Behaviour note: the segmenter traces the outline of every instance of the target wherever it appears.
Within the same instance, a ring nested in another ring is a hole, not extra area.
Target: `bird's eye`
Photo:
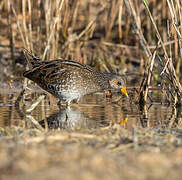
[[[117,82],[117,85],[120,86],[123,84],[121,82]]]

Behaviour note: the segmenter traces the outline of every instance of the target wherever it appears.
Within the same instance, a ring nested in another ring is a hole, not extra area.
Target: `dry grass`
[[[17,52],[22,47],[29,49],[44,60],[57,58],[72,59],[94,66],[102,71],[112,71],[120,74],[124,73],[137,75],[141,74],[143,78],[140,88],[140,95],[138,99],[143,106],[141,110],[141,119],[147,120],[147,109],[145,103],[148,99],[150,86],[156,87],[159,83],[163,92],[159,91],[160,97],[177,104],[181,103],[181,86],[179,81],[181,64],[181,38],[182,16],[181,11],[182,5],[180,0],[151,0],[149,5],[145,0],[112,0],[102,1],[70,0],[1,0],[0,5],[0,42],[1,62],[4,66],[0,68],[7,74],[4,80],[11,79],[11,75],[7,69],[8,65],[6,60],[12,59],[11,63],[17,72],[16,64],[20,62]],[[178,113],[175,108],[167,123],[170,130],[166,129],[139,128],[135,127],[130,131],[125,130],[118,124],[112,123],[108,127],[89,130],[83,129],[78,132],[71,130],[57,130],[53,131],[41,128],[38,123],[28,115],[26,122],[21,120],[22,125],[33,123],[37,129],[15,127],[9,122],[17,116],[13,115],[14,106],[10,106],[8,115],[3,115],[11,127],[0,130],[0,163],[1,179],[93,179],[181,179],[181,169],[182,143],[180,126],[174,126],[177,116],[181,117],[181,108]],[[164,121],[168,118],[159,111],[155,111],[156,122],[161,114]],[[1,49],[9,47],[11,56],[7,57],[7,48],[4,53]],[[41,114],[38,108],[38,117],[46,113],[46,109]],[[110,120],[115,115],[110,109]],[[26,115],[19,112],[22,118]],[[122,115],[121,108],[118,114]],[[10,99],[14,99],[13,93]],[[130,102],[137,98],[131,98]],[[19,95],[17,102],[21,99]]]
[[[147,120],[147,109],[145,103],[149,95],[148,91],[151,86],[156,87],[159,83],[163,92],[159,91],[161,97],[173,103],[180,104],[182,89],[179,81],[181,64],[181,38],[182,16],[181,11],[182,5],[180,0],[151,0],[148,5],[145,0],[112,0],[102,1],[70,0],[1,0],[0,5],[0,40],[1,63],[5,65],[0,69],[6,73],[5,80],[12,80],[11,75],[12,71],[7,70],[9,58],[17,73],[16,64],[20,62],[17,52],[22,47],[29,49],[44,60],[57,58],[72,59],[94,66],[102,71],[113,71],[119,74],[125,73],[130,74],[141,74],[143,78],[140,88],[139,102],[144,105],[141,110],[141,119]],[[26,122],[22,120],[21,125],[33,123],[37,129],[15,127],[9,122],[16,117],[13,113],[14,106],[10,106],[8,115],[3,116],[12,128],[0,129],[0,163],[1,179],[70,179],[167,179],[181,179],[181,169],[182,143],[180,126],[174,126],[177,116],[181,117],[181,108],[175,109],[167,123],[170,130],[164,129],[141,128],[135,127],[130,131],[123,129],[120,125],[112,123],[108,127],[89,130],[82,129],[78,132],[60,130],[44,130],[29,115]],[[161,114],[164,121],[168,118],[159,111],[155,111],[156,122]],[[2,52],[1,48],[10,48],[10,54],[7,58],[8,51]],[[38,108],[38,116],[42,116],[46,111],[41,114]],[[110,109],[111,119],[114,113]],[[20,113],[20,117],[24,117],[24,113]],[[122,115],[121,108],[118,114]],[[14,99],[13,93],[10,100]],[[131,98],[130,102],[137,98]]]
[[[1,34],[5,39],[9,39],[11,54],[11,60],[15,59],[15,54],[16,48],[23,47],[32,51],[43,59],[52,59],[60,57],[66,59],[72,59],[95,66],[100,70],[111,71],[121,74],[125,72],[137,74],[141,73],[144,77],[141,86],[139,101],[143,103],[147,101],[148,89],[151,84],[156,85],[160,82],[163,89],[168,89],[169,93],[167,95],[170,101],[180,104],[182,89],[177,75],[180,75],[181,59],[181,31],[182,17],[180,9],[182,8],[181,1],[177,0],[159,1],[153,0],[148,4],[145,0],[141,1],[123,0],[95,1],[59,0],[55,1],[47,0],[43,1],[27,0],[23,0],[7,1],[3,0],[0,4],[0,8],[1,16],[0,20],[3,24],[4,30]]]

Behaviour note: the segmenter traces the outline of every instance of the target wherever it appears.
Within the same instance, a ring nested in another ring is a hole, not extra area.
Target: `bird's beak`
[[[126,87],[122,88],[121,87],[121,92],[126,96],[128,97],[128,94],[126,90]]]

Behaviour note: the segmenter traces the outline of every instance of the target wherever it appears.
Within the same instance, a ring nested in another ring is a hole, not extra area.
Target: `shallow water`
[[[181,112],[181,108],[177,109],[164,103],[160,103],[164,100],[160,100],[160,94],[156,97],[156,101],[146,105],[146,106],[141,108],[138,104],[135,103],[132,92],[129,92],[131,98],[127,98],[115,92],[113,93],[113,97],[109,99],[106,99],[104,94],[100,93],[88,95],[83,98],[77,103],[72,103],[70,107],[66,107],[64,103],[61,107],[57,107],[57,99],[52,96],[48,94],[44,98],[31,113],[26,113],[26,111],[38,98],[43,92],[40,90],[36,90],[28,91],[28,95],[24,99],[20,95],[21,99],[18,103],[15,103],[17,99],[20,94],[21,90],[17,90],[13,89],[9,90],[1,89],[0,102],[0,127],[4,127],[19,126],[27,128],[37,127],[38,128],[53,129],[57,129],[80,130],[97,128],[104,127],[114,124],[119,124],[127,129],[132,129],[134,126],[146,128],[146,127],[163,128],[182,128]]]

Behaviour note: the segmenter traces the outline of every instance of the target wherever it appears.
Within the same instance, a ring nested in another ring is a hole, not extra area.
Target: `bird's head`
[[[109,84],[111,89],[120,89],[123,94],[128,97],[128,94],[126,90],[126,84],[123,78],[119,76],[115,75],[112,75],[109,80]]]

